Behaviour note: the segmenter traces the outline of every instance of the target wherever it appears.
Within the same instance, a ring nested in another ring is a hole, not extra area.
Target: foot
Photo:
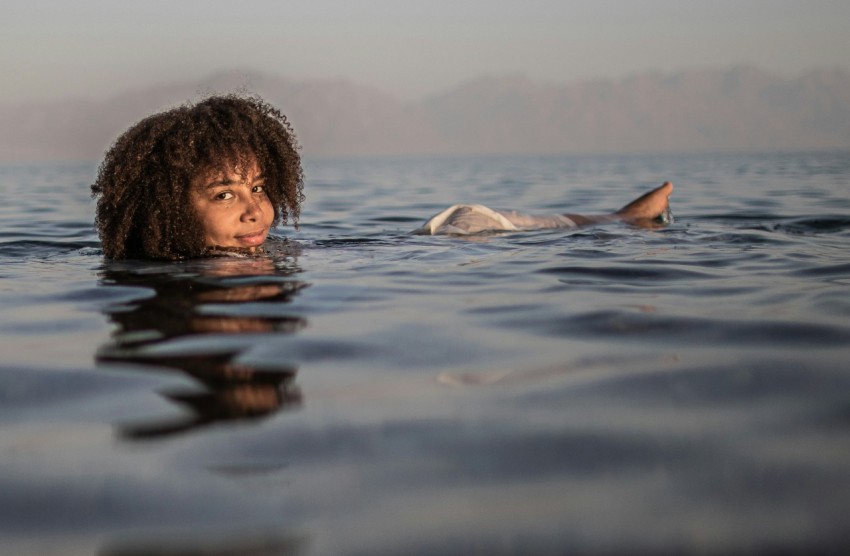
[[[674,187],[670,181],[665,183],[628,204],[616,212],[615,215],[628,222],[636,223],[649,222],[659,219],[663,219],[669,211],[669,197]]]

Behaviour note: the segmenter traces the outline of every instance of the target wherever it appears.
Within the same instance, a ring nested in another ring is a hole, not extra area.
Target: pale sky
[[[197,80],[220,70],[257,71],[293,79],[341,78],[378,88],[403,99],[415,100],[484,74],[523,74],[536,80],[566,83],[587,78],[619,78],[648,70],[669,71],[698,67],[725,67],[735,64],[748,64],[788,76],[813,67],[850,68],[850,0],[245,0],[142,0],[135,2],[96,0],[0,0],[0,102],[80,96],[99,98],[135,88],[179,80]]]

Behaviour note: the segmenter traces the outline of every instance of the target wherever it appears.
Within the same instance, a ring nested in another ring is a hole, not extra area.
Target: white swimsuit
[[[491,231],[521,231],[560,228],[578,228],[577,224],[568,217],[561,215],[525,215],[515,211],[495,210],[482,205],[454,205],[439,213],[430,219],[421,227],[412,233],[419,235],[433,235],[450,234],[465,235]]]

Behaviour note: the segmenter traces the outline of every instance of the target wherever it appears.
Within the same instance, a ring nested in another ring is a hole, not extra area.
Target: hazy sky
[[[722,67],[743,62],[788,75],[816,66],[850,68],[850,3],[846,0],[503,0],[143,0],[135,2],[96,0],[0,0],[0,101],[80,96],[101,97],[124,90],[181,79],[198,79],[221,69],[255,70],[292,78],[342,78],[377,87],[405,99],[415,99],[482,74],[523,73],[534,79],[567,82],[590,77],[622,77],[645,70],[667,71],[700,66]]]

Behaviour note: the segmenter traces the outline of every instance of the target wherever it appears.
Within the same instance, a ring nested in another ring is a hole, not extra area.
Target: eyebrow
[[[229,186],[235,183],[241,183],[234,180],[226,179],[218,179],[203,186],[204,190],[220,187]],[[260,174],[257,176],[255,176],[251,183],[253,184],[259,181],[262,181],[266,179],[264,174]]]

